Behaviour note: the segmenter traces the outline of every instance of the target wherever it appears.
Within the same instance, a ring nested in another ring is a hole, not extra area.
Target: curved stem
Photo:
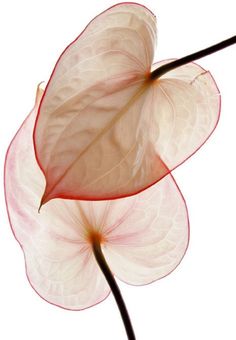
[[[184,65],[190,62],[192,62],[196,60],[216,52],[227,47],[232,45],[236,43],[236,36],[234,36],[230,38],[219,43],[202,50],[189,55],[171,62],[167,64],[161,66],[153,71],[152,71],[150,76],[152,80],[159,78],[166,73],[176,68]]]
[[[92,243],[93,251],[95,257],[97,262],[107,281],[110,287],[115,299],[121,315],[126,331],[128,339],[131,340],[136,340],[135,336],[129,316],[128,312],[126,308],[125,304],[118,286],[112,274],[104,256],[102,252],[100,243],[98,240],[94,239]]]

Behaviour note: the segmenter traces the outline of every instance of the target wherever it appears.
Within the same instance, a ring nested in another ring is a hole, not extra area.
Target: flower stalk
[[[94,255],[98,264],[106,279],[109,285],[115,299],[121,315],[125,328],[127,335],[128,340],[136,340],[134,332],[130,319],[127,309],[121,294],[120,290],[108,265],[104,256],[101,248],[101,244],[98,238],[94,238],[92,241],[92,246]]]
[[[234,36],[221,42],[199,51],[176,60],[161,66],[153,71],[152,71],[150,76],[152,80],[158,79],[166,73],[178,67],[182,66],[186,64],[194,61],[203,57],[207,56],[220,50],[230,46],[236,43],[236,36]]]

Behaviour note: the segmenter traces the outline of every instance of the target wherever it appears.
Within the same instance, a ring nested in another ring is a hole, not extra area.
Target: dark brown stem
[[[95,257],[97,262],[107,281],[110,287],[115,299],[121,315],[126,331],[128,339],[131,340],[136,340],[132,325],[130,320],[129,315],[127,310],[123,299],[119,288],[114,278],[113,274],[112,274],[104,256],[102,252],[100,242],[95,238],[92,243],[93,251]]]
[[[157,79],[159,78],[166,73],[178,67],[182,66],[186,64],[194,61],[201,58],[209,55],[236,43],[236,36],[234,36],[230,38],[212,46],[184,57],[163,65],[151,72],[151,79]]]

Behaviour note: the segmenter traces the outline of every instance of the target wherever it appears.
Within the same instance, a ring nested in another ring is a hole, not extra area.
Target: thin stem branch
[[[186,56],[161,66],[153,71],[152,72],[150,77],[154,80],[155,79],[159,78],[166,73],[178,67],[182,66],[186,64],[194,61],[201,58],[209,55],[236,43],[236,36],[234,36],[230,38],[214,45],[202,50]]]
[[[112,274],[104,256],[102,252],[100,243],[98,240],[94,239],[92,244],[93,250],[94,255],[98,264],[106,279],[110,287],[115,299],[121,315],[126,331],[128,339],[131,340],[135,340],[135,336],[129,316],[128,312],[126,308],[125,304],[118,286]]]

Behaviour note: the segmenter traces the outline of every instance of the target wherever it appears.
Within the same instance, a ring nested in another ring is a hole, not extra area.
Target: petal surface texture
[[[199,66],[192,63],[170,72],[153,82],[150,76],[156,38],[155,16],[146,8],[140,5],[127,3],[114,6],[93,19],[78,38],[66,48],[57,62],[46,89],[38,114],[34,132],[34,141],[37,160],[46,178],[45,190],[42,199],[42,205],[53,198],[64,198],[90,200],[112,199],[131,195],[139,192],[157,182],[196,151],[206,140],[215,128],[219,117],[220,101],[218,89],[211,75]]]
[[[113,273],[119,278],[131,284],[139,285],[149,283],[165,276],[175,269],[183,257],[187,248],[189,236],[189,229],[187,209],[182,195],[172,176],[168,175],[157,184],[136,195],[121,199],[109,201],[83,201],[56,199],[49,202],[38,212],[38,206],[44,186],[44,177],[36,161],[33,148],[32,135],[39,98],[38,96],[35,108],[25,121],[13,140],[7,153],[5,169],[5,193],[9,216],[13,232],[23,250],[25,255],[27,275],[31,284],[41,297],[50,302],[64,308],[77,310],[89,307],[103,300],[109,293],[109,288],[93,256],[90,236],[95,233],[101,236],[103,251]]]

